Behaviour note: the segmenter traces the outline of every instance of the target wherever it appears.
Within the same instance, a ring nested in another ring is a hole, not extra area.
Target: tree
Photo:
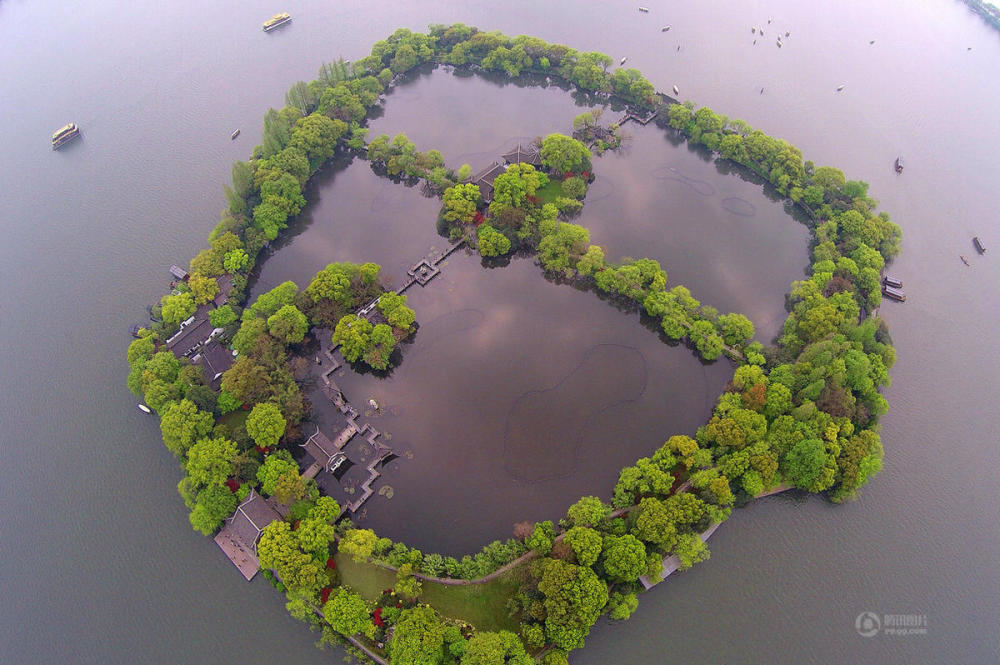
[[[273,337],[286,343],[297,343],[303,340],[309,327],[308,319],[295,305],[285,305],[267,319],[268,331]]]
[[[332,343],[340,346],[341,355],[349,362],[357,362],[369,348],[372,326],[370,322],[353,314],[349,314],[339,320],[332,336]]]
[[[641,541],[631,534],[627,534],[623,536],[605,535],[601,558],[605,572],[610,580],[617,582],[634,582],[646,571],[646,550]]]
[[[185,399],[171,405],[162,413],[160,425],[164,443],[168,449],[179,458],[183,458],[196,440],[206,436],[211,432],[214,422],[213,414],[199,411],[194,403]]]
[[[495,257],[506,254],[510,251],[511,245],[510,240],[504,235],[488,224],[481,224],[477,230],[477,235],[480,255],[484,257]]]
[[[346,637],[350,637],[360,633],[370,636],[375,632],[368,607],[360,595],[342,587],[337,589],[323,606],[323,614],[327,621],[334,630]]]
[[[188,283],[196,305],[203,305],[213,300],[219,291],[218,283],[214,278],[195,273],[189,276]]]
[[[442,196],[443,206],[442,217],[446,222],[461,224],[467,224],[471,223],[477,211],[477,208],[481,201],[481,193],[478,185],[472,184],[459,184],[447,189]]]
[[[383,294],[380,298],[377,306],[379,310],[393,329],[405,332],[411,332],[415,319],[415,314],[414,310],[407,306],[407,296],[390,291]]]
[[[277,406],[269,402],[255,405],[246,421],[246,428],[248,433],[260,447],[265,448],[276,445],[284,434],[286,426],[286,422]]]
[[[542,164],[551,170],[560,174],[569,172],[578,173],[591,170],[590,150],[582,143],[568,136],[556,132],[545,137],[540,152]]]
[[[215,328],[223,328],[235,322],[238,318],[236,314],[233,310],[230,305],[226,304],[219,308],[212,310],[209,314],[209,320],[211,325]]]
[[[651,496],[640,500],[634,531],[635,535],[643,540],[652,544],[662,551],[668,551],[675,545],[677,534],[676,525],[670,513],[662,501]]]
[[[678,536],[678,541],[674,548],[674,554],[679,558],[680,562],[679,570],[687,570],[696,563],[709,559],[710,553],[704,541],[696,534],[689,533]]]
[[[621,621],[627,620],[638,607],[638,599],[635,593],[628,593],[624,594],[616,591],[612,594],[608,604],[608,615],[610,619]]]
[[[601,533],[591,528],[579,526],[574,526],[566,532],[563,541],[570,546],[579,565],[590,566],[597,562],[602,550],[603,544]]]
[[[287,227],[287,222],[288,214],[283,206],[280,205],[273,200],[264,201],[253,209],[253,222],[255,227],[262,232],[264,236],[268,241],[272,241],[276,239],[280,231]]]
[[[226,487],[222,485],[211,485],[198,492],[195,506],[189,517],[192,527],[204,535],[210,535],[219,528],[225,518],[232,514],[236,508],[238,501],[234,494]]]
[[[431,608],[419,606],[411,609],[404,610],[395,626],[393,637],[388,646],[391,665],[437,665],[444,662],[444,638],[445,626],[439,614]]]
[[[397,572],[396,583],[393,590],[398,594],[410,599],[415,599],[419,597],[422,589],[422,584],[419,579],[415,578],[413,574],[413,565],[410,563],[404,563],[398,568]]]
[[[230,274],[235,274],[243,270],[249,264],[249,255],[242,249],[235,249],[225,254],[223,264],[226,272]]]
[[[593,496],[585,496],[580,499],[569,508],[567,512],[567,520],[575,526],[595,526],[610,513],[610,507],[605,504],[600,498]]]
[[[299,521],[298,527],[295,532],[300,549],[310,554],[315,558],[325,560],[329,557],[329,545],[334,537],[334,528],[330,523],[310,517]]]
[[[821,440],[813,438],[800,440],[786,456],[782,464],[782,469],[787,480],[797,487],[812,492],[820,492],[830,487],[834,483],[836,464],[833,455],[829,454],[825,445]]]
[[[555,534],[553,522],[549,521],[543,521],[535,524],[532,534],[525,540],[525,544],[531,549],[536,551],[543,555],[547,554],[552,549],[552,542]]]
[[[194,297],[191,292],[184,292],[176,295],[165,295],[161,300],[161,316],[166,323],[173,324],[177,324],[193,315],[196,309]]]
[[[275,494],[275,489],[282,477],[294,474],[298,477],[298,469],[295,463],[283,458],[278,455],[270,455],[265,458],[264,462],[259,468],[256,475],[257,479],[261,484],[261,492],[266,495],[271,495]]]
[[[362,360],[375,370],[386,370],[390,364],[390,357],[395,347],[395,340],[391,326],[385,324],[377,324],[372,328]]]
[[[637,496],[651,495],[659,495],[664,496],[668,494],[675,478],[658,464],[647,458],[640,458],[635,465],[623,468],[619,475],[619,479],[615,487],[613,504],[618,507],[625,507],[632,504]]]
[[[722,333],[723,340],[730,346],[738,346],[744,344],[753,338],[755,330],[753,324],[745,315],[735,313],[721,315],[718,320],[719,327]]]
[[[459,665],[531,665],[535,662],[525,651],[523,644],[516,634],[508,631],[492,632],[476,632],[468,642]]]
[[[290,145],[302,151],[309,161],[311,169],[315,170],[327,159],[332,156],[336,148],[337,142],[348,129],[348,125],[341,120],[330,118],[324,115],[314,113],[300,119],[291,134]]]
[[[723,339],[718,334],[715,327],[710,321],[702,320],[698,320],[693,323],[689,330],[689,335],[692,341],[703,358],[707,360],[715,360],[722,354],[723,348]]]
[[[221,485],[233,472],[233,461],[237,453],[236,443],[223,437],[201,439],[187,450],[186,470],[192,482],[200,486]]]
[[[543,595],[546,614],[545,627],[547,639],[561,649],[570,650],[584,647],[584,639],[608,600],[608,587],[590,568],[574,565],[555,559],[542,559],[534,564],[534,569],[539,580],[538,589]]]
[[[376,544],[378,538],[372,529],[350,529],[344,534],[339,543],[339,550],[351,556],[355,562],[359,562],[364,560],[371,556]]]

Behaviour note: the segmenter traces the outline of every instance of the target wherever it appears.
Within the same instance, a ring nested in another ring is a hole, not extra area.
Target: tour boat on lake
[[[883,294],[884,294],[890,298],[902,302],[906,302],[906,295],[901,289],[886,285],[883,285],[882,290]]]
[[[287,13],[280,13],[275,15],[263,23],[262,28],[265,32],[275,29],[291,21],[291,16]]]
[[[894,166],[896,172],[901,174],[904,168],[903,163],[901,157],[897,157],[895,161]]]
[[[235,129],[231,134],[231,140],[235,140],[239,135],[240,133],[240,129]]]
[[[53,149],[56,149],[80,135],[80,131],[78,127],[75,123],[69,123],[58,130],[52,135],[51,140]]]
[[[978,236],[973,238],[973,240],[975,247],[980,254],[985,254],[987,250],[981,240]]]
[[[144,404],[140,403],[137,406],[138,409],[143,412],[148,414],[152,412],[151,411],[149,407]]]

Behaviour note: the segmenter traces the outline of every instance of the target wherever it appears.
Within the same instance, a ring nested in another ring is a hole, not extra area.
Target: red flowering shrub
[[[325,604],[328,600],[333,587],[326,587],[322,589],[320,598],[322,603]]]

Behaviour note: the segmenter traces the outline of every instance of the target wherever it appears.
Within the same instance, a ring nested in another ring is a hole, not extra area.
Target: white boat
[[[667,25],[661,28],[662,33],[663,32],[666,32],[670,30],[671,29],[671,25]]]
[[[673,88],[674,95],[679,94],[679,89],[677,85],[673,85],[672,90]]]
[[[235,129],[231,134],[231,140],[235,140],[239,135],[240,133],[240,129]]]
[[[845,87],[846,86],[842,84],[836,88],[836,91],[842,91]]]
[[[620,60],[620,66],[625,64],[626,60],[627,62],[627,57],[628,56],[624,57]]]
[[[58,130],[52,135],[51,139],[52,149],[56,149],[80,135],[80,131],[78,127],[75,123],[69,123]]]
[[[638,9],[641,12],[645,13],[649,13],[650,10],[648,8],[640,6]]]
[[[151,413],[151,409],[147,406],[145,404],[139,403],[137,406],[138,409],[143,412],[148,414]]]

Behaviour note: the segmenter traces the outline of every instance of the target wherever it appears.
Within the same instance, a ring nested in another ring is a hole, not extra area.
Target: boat
[[[875,42],[875,40],[872,40],[868,43],[871,45],[873,45]]]
[[[751,29],[752,34],[756,34],[756,26],[752,26]]]
[[[287,13],[280,13],[275,15],[263,23],[262,26],[263,31],[267,32],[277,28],[291,21],[291,16]]]
[[[895,171],[900,175],[903,171],[904,167],[902,162],[901,157],[896,157],[894,165]]]
[[[966,266],[970,266],[971,265],[969,261],[965,255],[960,255],[960,258]]]
[[[679,89],[677,85],[673,85],[672,89],[674,93],[675,94],[679,94]]]
[[[648,8],[640,6],[638,9],[641,12],[645,13],[649,13],[650,10]]]
[[[627,57],[628,56],[624,57],[620,60],[620,66],[625,64],[626,60],[627,62]]]
[[[241,130],[237,128],[237,129],[232,132],[231,136],[231,140],[235,140],[239,135]]]
[[[52,148],[56,149],[67,143],[80,135],[79,127],[74,123],[69,123],[62,127],[53,134],[51,138]]]
[[[975,247],[980,254],[985,254],[987,250],[984,245],[980,238],[978,236],[973,238],[973,242]]]
[[[139,403],[137,406],[138,409],[143,412],[148,414],[151,413],[151,409],[147,406],[145,404]]]
[[[661,28],[661,32],[666,32],[670,30],[671,28],[671,26],[670,25],[666,25]]]
[[[895,288],[902,288],[903,284],[902,280],[889,276],[884,276],[883,283],[888,286]]]
[[[776,43],[777,47],[780,48],[782,47],[782,43],[780,39],[778,39]]]
[[[882,289],[882,293],[894,300],[902,302],[906,302],[906,295],[901,289],[886,285],[883,285]]]
[[[841,92],[845,87],[844,83],[836,88],[836,91]]]

